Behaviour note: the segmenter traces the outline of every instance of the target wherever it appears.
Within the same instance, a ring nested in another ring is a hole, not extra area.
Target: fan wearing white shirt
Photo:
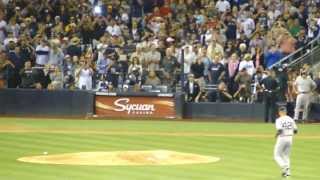
[[[223,13],[224,12],[231,8],[229,1],[225,0],[218,0],[216,4],[216,8],[218,11]]]
[[[38,65],[42,65],[42,66],[47,64],[49,60],[49,57],[50,49],[48,45],[48,42],[44,40],[42,40],[40,44],[36,47],[36,64]]]
[[[4,21],[0,15],[0,42],[3,42],[5,40],[6,36],[6,34],[5,33],[7,24],[5,20]]]
[[[253,76],[253,75],[255,72],[255,67],[250,54],[246,54],[241,62],[240,61],[239,67],[239,71],[243,71],[241,70],[246,69],[249,75],[252,76]]]
[[[189,74],[191,70],[191,64],[195,62],[196,58],[196,56],[195,51],[194,53],[190,46],[186,46],[185,48],[184,55],[184,74]]]
[[[117,25],[117,23],[113,20],[112,20],[110,25],[107,26],[106,30],[110,35],[115,36],[120,36],[121,34],[121,29],[119,25]]]
[[[245,35],[247,36],[245,37],[250,37],[253,32],[254,32],[255,28],[255,24],[254,20],[250,17],[247,17],[241,24],[242,27]]]

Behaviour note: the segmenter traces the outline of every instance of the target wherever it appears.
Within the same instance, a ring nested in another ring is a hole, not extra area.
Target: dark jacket
[[[193,87],[193,89],[190,89],[190,83],[189,81],[185,84],[184,89],[184,90],[187,96],[187,101],[190,102],[194,102],[196,97],[199,95],[200,91],[200,87],[198,83],[196,82],[194,82]]]

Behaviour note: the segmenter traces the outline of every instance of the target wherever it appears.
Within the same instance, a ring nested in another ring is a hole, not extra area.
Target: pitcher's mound
[[[155,150],[151,151],[125,151],[103,152],[84,152],[63,154],[49,155],[36,156],[24,157],[18,159],[18,161],[33,163],[48,164],[54,164],[77,165],[84,165],[107,166],[126,166],[130,165],[134,166],[141,165],[177,165],[188,164],[211,163],[216,162],[220,160],[218,157],[206,156],[196,154],[186,153],[164,150]]]

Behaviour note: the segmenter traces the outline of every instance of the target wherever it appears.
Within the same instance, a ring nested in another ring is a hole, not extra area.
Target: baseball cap
[[[278,112],[287,112],[287,108],[284,106],[280,106],[278,110],[280,111]]]

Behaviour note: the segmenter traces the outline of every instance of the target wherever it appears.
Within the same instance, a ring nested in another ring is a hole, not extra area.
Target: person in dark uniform
[[[188,80],[184,87],[184,90],[186,94],[186,101],[189,102],[198,102],[199,99],[201,94],[200,87],[200,85],[195,81],[194,76],[193,74],[188,74]]]
[[[288,87],[288,80],[287,65],[283,65],[282,67],[278,68],[277,75],[277,79],[279,83],[279,89],[278,94],[277,94],[279,98],[279,102],[286,102],[286,95]]]
[[[279,86],[275,76],[275,72],[272,70],[268,70],[267,73],[267,77],[266,77],[262,80],[261,85],[263,87],[264,93],[265,114],[264,118],[266,123],[269,122],[269,118],[271,118],[271,122],[274,123],[276,118],[276,114],[277,106],[276,108],[277,97],[276,95],[279,88]]]

